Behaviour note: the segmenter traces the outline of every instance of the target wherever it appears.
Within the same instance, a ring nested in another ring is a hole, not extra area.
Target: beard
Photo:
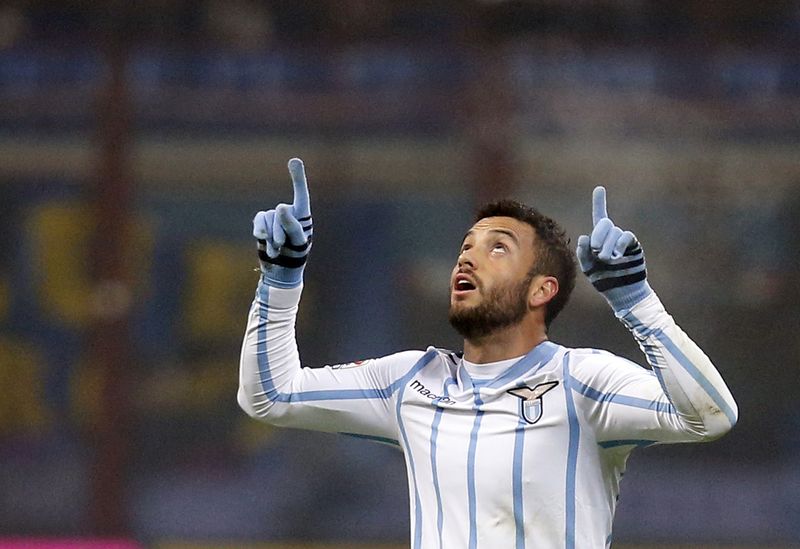
[[[527,304],[527,294],[534,274],[529,274],[525,279],[516,284],[510,284],[492,289],[486,296],[481,304],[471,307],[455,308],[452,303],[449,310],[449,322],[458,333],[466,339],[471,340],[480,339],[502,329],[519,323],[528,311]]]

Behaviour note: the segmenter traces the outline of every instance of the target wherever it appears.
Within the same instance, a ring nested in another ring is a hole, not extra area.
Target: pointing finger
[[[309,192],[303,162],[298,158],[292,158],[288,163],[288,168],[291,176],[294,189],[294,198],[292,206],[295,218],[299,220],[311,215]]]
[[[593,208],[592,210],[593,226],[596,226],[601,219],[608,217],[607,213],[606,198],[606,189],[602,186],[597,186],[593,191],[592,198]]]

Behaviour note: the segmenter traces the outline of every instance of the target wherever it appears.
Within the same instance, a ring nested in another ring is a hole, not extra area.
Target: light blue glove
[[[619,228],[608,218],[606,203],[606,189],[599,185],[593,190],[592,203],[593,229],[590,236],[582,235],[578,238],[577,257],[581,269],[595,288],[601,292],[616,313],[622,314],[653,292],[646,280],[646,270],[644,256],[641,246],[633,233]]]
[[[275,209],[267,211],[259,211],[253,219],[253,234],[257,241],[258,255],[264,282],[271,286],[283,288],[291,288],[300,285],[308,254],[311,248],[313,228],[308,187],[303,162],[298,158],[293,158],[287,163],[294,189],[294,199],[291,205],[281,203]]]

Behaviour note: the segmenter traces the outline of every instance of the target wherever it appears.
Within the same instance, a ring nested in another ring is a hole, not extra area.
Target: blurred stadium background
[[[562,221],[574,239],[590,226],[590,191],[596,183],[608,186],[611,215],[638,233],[648,255],[651,281],[676,318],[722,369],[740,405],[741,420],[732,434],[710,445],[650,448],[633,455],[625,481],[614,535],[620,547],[787,547],[800,541],[800,413],[797,406],[800,323],[800,2],[597,0],[502,1],[256,0],[57,2],[19,0],[0,5],[0,491],[0,547],[32,547],[56,538],[123,540],[117,545],[185,549],[195,547],[403,547],[408,537],[407,494],[402,456],[389,448],[335,436],[269,429],[249,420],[236,406],[238,348],[256,278],[250,221],[255,211],[292,198],[285,160],[296,155],[307,161],[317,238],[308,271],[299,334],[303,362],[313,365],[342,362],[409,348],[461,345],[446,323],[447,275],[476,204],[506,194],[527,201]],[[583,282],[551,335],[565,345],[603,347],[640,361],[638,350],[598,296]]]

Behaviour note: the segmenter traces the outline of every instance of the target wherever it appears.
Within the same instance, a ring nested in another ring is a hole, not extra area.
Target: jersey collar
[[[549,341],[543,341],[524,356],[490,363],[478,364],[462,359],[464,378],[465,385],[471,386],[473,377],[481,387],[497,388],[517,380],[534,369],[538,369],[551,360],[561,346]]]

